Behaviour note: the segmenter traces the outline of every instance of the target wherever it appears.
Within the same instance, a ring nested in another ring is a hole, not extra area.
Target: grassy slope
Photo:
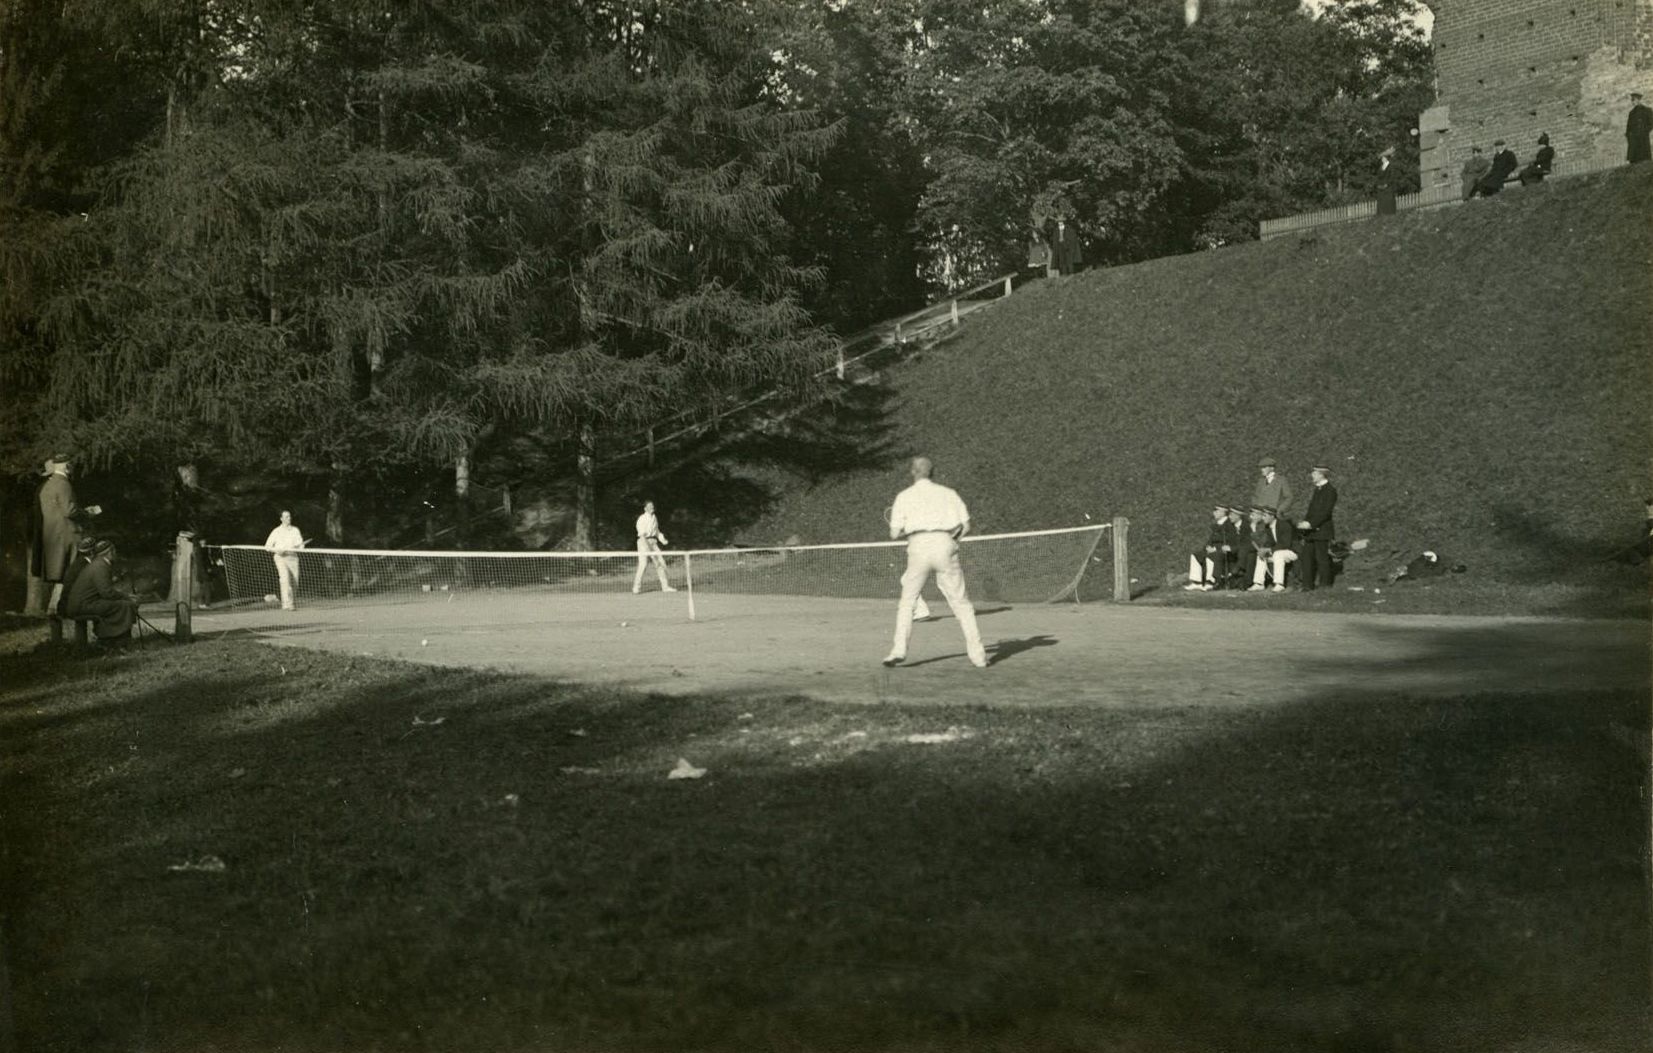
[[[1084,517],[1131,516],[1134,572],[1149,582],[1182,568],[1184,548],[1202,533],[1210,501],[1248,500],[1258,454],[1273,453],[1301,492],[1311,464],[1323,459],[1337,468],[1339,536],[1372,539],[1367,568],[1388,570],[1387,554],[1434,548],[1488,580],[1592,580],[1577,564],[1635,536],[1650,475],[1653,340],[1650,336],[1653,166],[1544,185],[1463,207],[1397,217],[1206,254],[1171,258],[1043,283],[970,320],[962,334],[888,379],[896,387],[894,452],[931,452],[943,480],[959,487],[985,531],[1071,525]],[[880,533],[879,511],[903,480],[893,467],[849,473],[813,488],[794,487],[745,537],[759,543],[797,533],[807,540],[846,540]]]

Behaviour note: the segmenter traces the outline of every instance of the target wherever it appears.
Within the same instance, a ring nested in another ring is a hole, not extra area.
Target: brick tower
[[[1653,0],[1427,0],[1435,15],[1432,38],[1437,76],[1437,104],[1419,117],[1422,187],[1454,182],[1473,144],[1488,152],[1495,139],[1505,139],[1523,164],[1532,158],[1538,134],[1548,131],[1559,162],[1588,159],[1605,162],[1624,158],[1623,128],[1630,90],[1641,90],[1653,99]]]

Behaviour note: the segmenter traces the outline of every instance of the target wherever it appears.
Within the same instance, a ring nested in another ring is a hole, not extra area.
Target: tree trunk
[[[470,548],[471,504],[470,471],[471,463],[469,455],[459,455],[455,463],[456,538],[456,548],[465,549]]]
[[[596,512],[595,507],[596,492],[595,477],[595,428],[589,421],[580,424],[576,460],[575,518],[573,537],[573,545],[576,550],[591,551],[595,549]]]
[[[332,465],[332,473],[329,484],[325,532],[330,545],[335,546],[342,544],[344,537],[344,518],[345,506],[344,491],[346,483],[345,467],[342,463],[336,462]]]

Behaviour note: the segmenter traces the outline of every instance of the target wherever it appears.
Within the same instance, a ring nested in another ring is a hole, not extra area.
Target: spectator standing
[[[1494,142],[1495,150],[1489,169],[1480,184],[1480,190],[1484,197],[1500,193],[1505,181],[1519,168],[1519,162],[1514,152],[1508,149],[1502,139]]]
[[[1378,170],[1377,215],[1392,215],[1397,213],[1397,195],[1398,171],[1394,161],[1394,147],[1388,147],[1380,156]]]
[[[1258,461],[1259,479],[1253,489],[1251,505],[1275,509],[1280,515],[1289,517],[1294,498],[1294,491],[1284,476],[1278,473],[1276,462],[1272,457],[1263,457]]]
[[[1479,191],[1482,180],[1491,168],[1491,161],[1484,156],[1480,146],[1472,146],[1470,157],[1466,161],[1461,171],[1463,200],[1468,201]]]
[[[1552,147],[1547,133],[1542,133],[1538,139],[1538,148],[1533,160],[1520,171],[1520,180],[1523,186],[1539,183],[1551,173],[1556,150]]]
[[[1335,535],[1333,513],[1338,496],[1337,490],[1329,482],[1330,467],[1318,465],[1311,469],[1312,492],[1304,518],[1295,524],[1301,533],[1301,552],[1300,587],[1302,591],[1311,591],[1318,587],[1329,587],[1332,583],[1333,569],[1330,552],[1331,543]]]
[[[1632,105],[1628,115],[1625,132],[1627,143],[1627,161],[1633,164],[1653,160],[1653,146],[1650,146],[1650,133],[1653,133],[1653,110],[1642,103],[1642,92],[1631,92],[1630,97]]]
[[[94,505],[83,509],[77,504],[74,490],[69,478],[71,461],[68,454],[58,454],[53,457],[52,472],[41,486],[38,497],[41,516],[41,579],[54,587],[46,605],[48,610],[55,609],[62,598],[65,573],[73,557],[81,535],[77,520],[83,516],[97,515],[102,509]]]

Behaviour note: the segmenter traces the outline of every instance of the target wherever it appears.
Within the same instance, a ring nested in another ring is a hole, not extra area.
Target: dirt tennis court
[[[799,696],[831,702],[1130,706],[1240,705],[1342,696],[1562,692],[1649,687],[1649,625],[1642,621],[1339,614],[1277,611],[1212,611],[1112,604],[980,606],[979,622],[992,664],[980,671],[967,662],[957,625],[940,602],[936,618],[916,625],[907,664],[892,670],[880,666],[892,632],[894,601],[764,596],[698,596],[696,620],[690,621],[681,595],[629,595],[502,594],[486,598],[423,597],[409,601],[309,606],[289,613],[265,608],[197,612],[196,633],[244,630],[278,645],[505,671],[668,694]]]

